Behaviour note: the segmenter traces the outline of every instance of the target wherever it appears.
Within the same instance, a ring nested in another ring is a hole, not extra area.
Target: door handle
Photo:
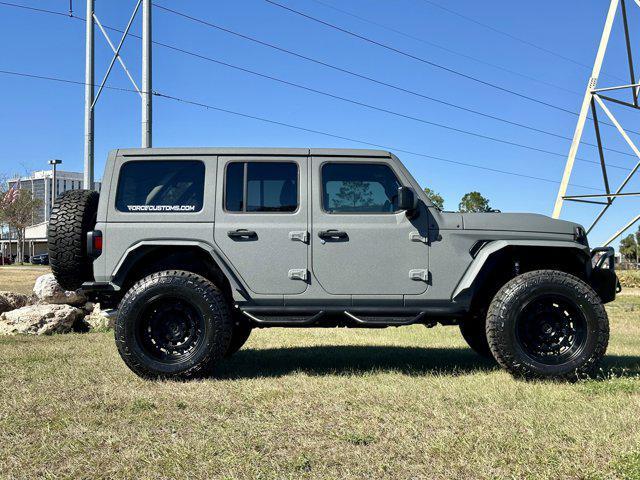
[[[348,235],[346,232],[332,229],[333,230],[327,230],[319,231],[318,234],[319,238],[324,239],[348,239]]]
[[[232,239],[252,239],[257,238],[257,233],[254,231],[243,229],[239,229],[232,231],[228,231],[227,235]]]

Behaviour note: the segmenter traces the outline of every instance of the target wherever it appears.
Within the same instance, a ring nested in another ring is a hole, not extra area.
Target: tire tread
[[[491,303],[488,310],[486,327],[487,339],[494,357],[499,364],[515,376],[526,378],[555,378],[567,380],[574,380],[586,376],[591,375],[606,352],[609,338],[609,324],[607,314],[596,292],[588,285],[577,277],[565,272],[553,270],[538,270],[522,274],[508,282],[498,291]],[[569,372],[558,374],[543,374],[518,359],[504,332],[505,322],[505,310],[509,302],[522,290],[526,290],[532,282],[542,282],[563,285],[574,290],[592,306],[595,313],[598,329],[595,347],[586,359],[575,369]]]

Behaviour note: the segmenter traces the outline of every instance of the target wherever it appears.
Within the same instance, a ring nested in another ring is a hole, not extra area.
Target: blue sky
[[[461,196],[472,189],[481,191],[502,211],[529,211],[551,214],[558,184],[497,173],[399,152],[403,150],[559,181],[570,141],[509,125],[382,86],[274,50],[155,8],[154,13],[154,40],[240,67],[391,111],[560,154],[553,155],[479,138],[359,106],[190,56],[159,46],[154,46],[154,91],[226,109],[386,146],[397,153],[421,184],[442,193],[447,209],[455,209]],[[569,110],[578,111],[609,3],[605,0],[543,0],[539,2],[412,0],[277,0],[283,4],[398,49],[477,78]],[[182,1],[156,0],[155,3],[331,64],[432,97],[571,138],[577,117],[471,81],[371,44],[286,11],[261,0]],[[11,173],[44,168],[49,158],[62,158],[65,170],[82,170],[83,152],[83,87],[9,76],[0,74],[0,171]],[[154,101],[154,146],[240,146],[367,147],[363,144],[280,126],[156,97]],[[84,22],[0,5],[0,69],[84,81]],[[135,93],[104,91],[96,110],[96,176],[100,178],[108,150],[140,145],[140,103]],[[628,83],[622,29],[616,24],[600,86]],[[640,199],[620,199],[590,238],[596,245],[637,213]],[[102,23],[123,29],[135,2],[96,0],[96,10]],[[596,191],[572,186],[569,193],[595,193],[603,187],[598,165],[577,161],[572,184],[594,187]],[[622,168],[610,168],[610,181],[615,188],[635,162],[632,156],[607,151],[607,161]],[[562,216],[588,225],[599,209],[595,205],[567,204]],[[140,75],[140,40],[130,37],[121,51],[136,80]],[[96,31],[97,81],[101,79],[110,57],[107,45]],[[14,0],[22,4],[66,13],[69,0]],[[605,145],[618,150],[631,152],[614,130],[603,126]],[[640,114],[611,106],[629,128],[636,128]],[[128,79],[117,65],[108,84],[129,89]],[[520,39],[515,39],[434,6],[439,4]],[[596,148],[581,146],[579,156],[597,162]],[[632,25],[640,20],[640,8],[628,1]],[[84,16],[84,1],[73,0],[75,14]],[[594,142],[593,128],[587,125],[585,141]],[[640,181],[634,180],[627,190],[640,191]],[[131,31],[140,34],[139,20]],[[553,55],[526,42],[558,53]]]

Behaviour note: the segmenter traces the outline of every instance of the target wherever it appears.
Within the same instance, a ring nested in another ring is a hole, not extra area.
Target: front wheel
[[[115,327],[116,345],[122,358],[130,369],[140,376],[147,378],[161,378],[188,379],[208,373],[218,360],[222,358],[229,347],[232,331],[232,321],[227,302],[222,293],[212,282],[194,273],[183,271],[162,271],[145,277],[133,285],[121,301]]]
[[[522,274],[505,284],[493,299],[488,311],[486,328],[489,346],[496,360],[515,376],[529,378],[549,378],[572,379],[591,374],[606,352],[609,336],[609,324],[607,314],[596,292],[579,278],[564,272],[549,270],[540,270]]]

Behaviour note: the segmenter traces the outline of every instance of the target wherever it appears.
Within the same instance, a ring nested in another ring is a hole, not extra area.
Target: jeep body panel
[[[489,258],[494,254],[508,247],[552,248],[571,249],[584,255],[585,265],[590,265],[589,260],[589,248],[576,242],[568,241],[534,239],[520,240],[512,239],[514,240],[497,240],[489,242],[481,248],[467,269],[453,292],[452,297],[452,301],[460,301],[465,292],[470,289]]]
[[[304,235],[308,238],[309,225],[308,186],[306,180],[308,176],[308,155],[291,156],[275,155],[254,156],[250,155],[219,155],[218,162],[217,192],[215,198],[215,212],[214,241],[228,263],[234,266],[239,273],[248,289],[254,294],[269,295],[301,295],[308,287],[308,241],[301,241],[300,237]],[[296,165],[298,174],[297,209],[293,212],[254,212],[250,211],[236,212],[229,211],[225,208],[224,185],[228,168],[235,164],[246,169],[248,161],[253,165],[262,164],[267,166],[275,163]],[[256,236],[234,237],[229,236],[241,231],[254,232]]]
[[[350,166],[362,161],[354,157],[329,157],[311,156],[312,213],[311,240],[312,267],[314,278],[326,292],[332,295],[347,294],[364,297],[365,301],[380,295],[400,300],[401,296],[420,295],[428,289],[428,266],[429,249],[425,240],[428,236],[428,223],[426,215],[417,215],[410,220],[404,211],[379,213],[362,213],[326,212],[322,204],[322,173],[325,166],[335,165]],[[398,163],[388,157],[379,159],[373,158],[366,160],[367,167],[380,165],[389,167],[401,186],[410,186],[404,172],[397,168]],[[348,236],[344,239],[320,239],[321,232],[332,230],[343,232]]]
[[[575,241],[576,224],[533,214],[505,214],[497,213],[465,214],[438,211],[399,159],[388,152],[375,150],[240,148],[155,148],[151,149],[124,149],[111,152],[105,170],[96,228],[102,232],[105,251],[93,262],[95,282],[122,286],[126,274],[143,253],[152,248],[196,247],[207,253],[228,279],[235,304],[243,310],[269,308],[296,311],[320,309],[340,311],[344,307],[400,311],[441,312],[443,316],[468,311],[476,278],[490,256],[509,247],[540,247],[582,251],[586,268],[590,267],[589,248]],[[121,167],[128,161],[196,160],[205,164],[204,201],[201,211],[175,213],[118,211],[115,201]],[[419,200],[416,214],[410,217],[404,211],[379,213],[329,213],[322,208],[322,166],[328,163],[339,164],[363,163],[386,165],[393,171],[400,185],[413,188]],[[297,210],[290,212],[231,212],[225,209],[225,171],[234,162],[289,162],[297,165]],[[347,242],[319,238],[321,231],[342,230],[349,236]],[[257,234],[250,238],[231,238],[230,231],[247,230]]]

